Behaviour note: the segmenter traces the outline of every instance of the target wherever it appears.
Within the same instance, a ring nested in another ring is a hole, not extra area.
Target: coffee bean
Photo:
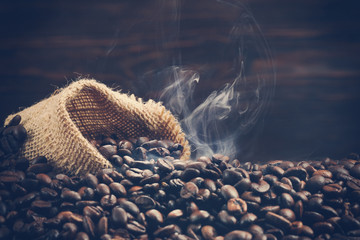
[[[96,188],[96,192],[101,196],[109,195],[110,193],[110,189],[106,184],[102,183],[101,183],[97,185]]]
[[[265,193],[269,191],[270,187],[270,186],[267,182],[263,180],[259,180],[258,183],[251,183],[251,187],[253,191],[259,194]]]
[[[155,208],[156,204],[156,203],[151,197],[144,195],[140,195],[142,196],[138,196],[135,200],[135,204],[140,208],[146,210]]]
[[[280,197],[280,206],[283,208],[292,208],[294,206],[295,202],[291,195],[287,193],[282,193]]]
[[[226,211],[225,210],[221,210],[218,214],[217,216],[218,218],[223,224],[232,226],[236,224],[237,221],[235,217],[231,215]]]
[[[230,232],[224,236],[224,240],[238,240],[236,239],[248,240],[252,239],[252,234],[251,234],[248,232],[240,230],[235,230]]]
[[[359,179],[351,178],[353,179],[349,179],[346,183],[347,187],[348,187],[353,190],[358,191],[360,191],[360,179]]]
[[[227,203],[227,210],[232,213],[237,214],[243,214],[247,212],[247,204],[243,199],[239,198],[230,198]]]
[[[289,230],[291,226],[291,222],[289,220],[282,216],[271,212],[267,212],[265,216],[266,220],[270,222],[269,223],[282,229],[286,231]]]
[[[224,184],[234,185],[236,183],[243,179],[244,177],[242,173],[231,169],[226,169],[223,173],[223,180]]]
[[[277,213],[281,216],[282,216],[287,219],[291,222],[295,221],[296,217],[295,213],[290,209],[288,208],[283,208]]]
[[[342,194],[342,187],[338,184],[329,184],[322,187],[322,192],[323,192],[325,196],[332,198],[341,196]]]
[[[238,192],[237,192],[236,188],[230,185],[225,185],[221,187],[220,191],[223,197],[227,200],[231,199],[232,198],[238,198],[239,196]]]
[[[122,226],[126,225],[127,221],[127,214],[125,210],[122,208],[117,206],[113,208],[111,214],[111,219],[114,225],[117,226]]]
[[[310,225],[316,222],[319,222],[324,221],[324,216],[321,214],[317,212],[311,211],[305,211],[303,214],[303,220]]]
[[[329,234],[333,233],[334,229],[334,228],[331,223],[327,222],[317,222],[313,224],[313,230],[314,230],[316,234],[321,234],[326,233],[324,234]]]
[[[107,144],[109,145],[104,145],[99,148],[98,150],[105,158],[110,159],[110,157],[116,154],[117,154],[117,147],[114,145],[113,145]]]
[[[181,197],[185,199],[187,199],[192,198],[196,196],[199,190],[197,186],[192,182],[188,182],[181,188],[180,195]]]
[[[30,167],[26,170],[32,172],[36,174],[41,173],[47,173],[51,171],[52,171],[53,167],[49,164],[45,163],[36,163],[38,164],[34,164],[30,166],[28,166]]]
[[[200,170],[193,168],[187,168],[182,172],[181,177],[181,179],[184,181],[188,181],[199,176],[200,174]]]
[[[87,234],[84,232],[78,232],[76,236],[75,240],[89,240],[90,239],[88,235],[89,234]]]
[[[245,214],[240,218],[239,223],[241,226],[246,227],[252,225],[250,224],[254,224],[257,219],[257,216],[255,214],[251,213],[247,213]]]
[[[278,194],[285,193],[289,193],[292,189],[293,188],[289,185],[278,181],[273,184],[273,190],[276,191],[274,192]]]
[[[65,223],[63,226],[63,230],[61,236],[62,234],[63,239],[67,239],[69,240],[74,239],[77,233],[78,228],[77,227],[74,223]]]
[[[5,171],[0,172],[0,182],[7,183],[18,183],[24,180],[25,178],[25,174],[23,172],[19,171],[9,171],[5,170]]]
[[[61,194],[61,198],[67,201],[73,202],[78,201],[82,200],[81,199],[81,197],[79,193],[71,190],[63,190]]]
[[[94,238],[95,236],[95,227],[94,223],[89,216],[84,216],[83,219],[83,227],[85,231],[90,237]]]
[[[128,201],[124,199],[119,198],[118,201],[118,203],[119,207],[123,208],[123,209],[132,214],[135,216],[137,216],[140,212],[140,211],[137,205],[130,201]]]
[[[112,195],[106,195],[101,198],[100,203],[102,207],[107,208],[113,207],[117,202],[117,197],[116,199],[115,195],[111,194]]]
[[[217,231],[216,230],[213,226],[207,225],[206,225],[202,227],[201,230],[202,237],[206,240],[210,240],[214,239],[217,235]]]
[[[166,172],[170,172],[174,170],[175,168],[172,163],[168,160],[161,158],[160,157],[157,161],[157,165],[159,168],[159,170]]]
[[[99,236],[101,236],[105,234],[108,234],[108,218],[105,216],[104,216],[100,218],[97,225],[97,232]]]

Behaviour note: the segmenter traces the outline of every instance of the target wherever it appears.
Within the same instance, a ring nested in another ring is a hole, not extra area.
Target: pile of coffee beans
[[[143,137],[127,140],[105,137],[89,141],[108,159],[113,163],[115,169],[102,169],[96,174],[88,174],[84,176],[70,176],[63,173],[56,173],[45,157],[40,156],[30,161],[15,155],[26,137],[26,131],[21,127],[19,118],[1,130],[0,185],[0,239],[179,239],[213,239],[217,240],[256,239],[360,239],[360,163],[358,154],[352,154],[341,160],[325,159],[321,161],[306,161],[296,162],[279,160],[262,163],[241,162],[219,154],[210,157],[204,156],[194,160],[185,161],[177,159],[181,154],[182,146],[167,140],[154,140]]]

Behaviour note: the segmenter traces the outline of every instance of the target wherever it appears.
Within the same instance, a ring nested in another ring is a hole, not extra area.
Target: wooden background
[[[358,7],[355,1],[344,2],[339,0],[323,1],[287,1],[283,0],[215,1],[209,0],[159,1],[0,1],[0,115],[1,119],[48,96],[57,88],[80,76],[90,77],[145,98],[156,97],[165,84],[155,79],[155,72],[177,63],[201,72],[201,79],[195,101],[200,101],[210,92],[219,88],[233,77],[231,71],[235,49],[228,41],[229,32],[239,19],[255,19],[261,28],[259,41],[261,33],[269,44],[275,66],[276,78],[275,94],[255,128],[240,138],[239,146],[242,150],[240,158],[244,160],[290,159],[297,160],[325,157],[341,158],[352,152],[360,152],[360,109],[360,72],[359,68],[360,34]],[[256,55],[251,53],[251,48],[262,47],[256,42],[250,43],[248,60],[253,72],[264,70]],[[249,8],[253,13],[244,17],[244,7]],[[271,84],[271,75],[267,77]]]

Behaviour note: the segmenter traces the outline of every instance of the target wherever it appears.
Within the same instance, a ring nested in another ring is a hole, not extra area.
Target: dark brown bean
[[[266,220],[270,222],[269,223],[282,229],[286,231],[290,229],[291,225],[291,222],[287,219],[282,216],[279,215],[271,212],[267,212],[265,216]]]
[[[232,198],[238,198],[239,196],[238,192],[237,192],[236,188],[230,185],[225,185],[221,187],[220,191],[223,197],[227,200],[231,199]]]
[[[107,208],[113,207],[117,202],[117,197],[116,199],[115,195],[111,194],[112,195],[106,195],[101,198],[100,203],[102,207]]]
[[[233,231],[232,231],[228,233],[224,236],[224,240],[239,240],[237,239],[246,240],[251,240],[252,238],[252,234],[248,232],[240,230],[235,230]]]
[[[206,240],[210,240],[214,239],[217,235],[217,231],[216,230],[213,226],[209,225],[206,225],[202,227],[201,230],[202,237]]]
[[[288,208],[282,208],[284,209],[279,209],[281,210],[277,213],[281,216],[282,216],[287,219],[291,222],[295,221],[296,217],[295,213],[292,210]]]
[[[112,221],[115,226],[122,226],[126,225],[127,221],[127,214],[125,210],[122,208],[117,206],[112,209],[111,216]]]
[[[185,199],[187,199],[195,197],[198,193],[199,190],[197,186],[192,182],[188,182],[181,188],[180,195],[181,197]]]
[[[146,214],[147,219],[155,223],[156,224],[162,224],[164,220],[163,217],[162,213],[159,211],[155,209],[151,209],[147,211],[146,210],[145,216]]]
[[[227,210],[232,213],[237,214],[243,214],[247,212],[247,204],[243,199],[239,198],[230,198],[227,203]]]
[[[110,189],[106,184],[102,183],[101,183],[97,185],[96,188],[96,192],[101,196],[109,195],[110,193]]]
[[[78,232],[76,236],[75,240],[90,240],[90,239],[87,233],[83,232]]]
[[[63,190],[61,194],[61,198],[65,200],[66,201],[68,201],[73,202],[82,200],[81,199],[81,197],[79,193],[71,190]]]
[[[108,218],[105,216],[104,216],[100,218],[97,225],[97,232],[99,236],[101,236],[105,234],[108,234]]]
[[[95,236],[95,227],[94,223],[90,217],[88,216],[84,216],[83,219],[83,227],[85,231],[90,237],[94,238]]]

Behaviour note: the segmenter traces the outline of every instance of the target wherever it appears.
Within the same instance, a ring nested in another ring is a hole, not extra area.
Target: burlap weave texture
[[[99,135],[108,135],[115,134],[120,139],[128,139],[132,137],[146,136],[152,139],[168,139],[183,145],[184,149],[181,158],[186,160],[190,155],[190,147],[178,122],[174,116],[159,103],[151,100],[144,102],[135,96],[114,91],[103,84],[91,79],[83,79],[72,83],[55,94],[18,113],[22,118],[22,123],[28,133],[28,137],[20,153],[29,160],[41,155],[46,156],[56,169],[63,172],[74,174],[84,174],[90,172],[94,173],[103,168],[112,167],[111,163],[102,156],[88,140]],[[5,124],[15,116],[11,115],[6,119]]]

